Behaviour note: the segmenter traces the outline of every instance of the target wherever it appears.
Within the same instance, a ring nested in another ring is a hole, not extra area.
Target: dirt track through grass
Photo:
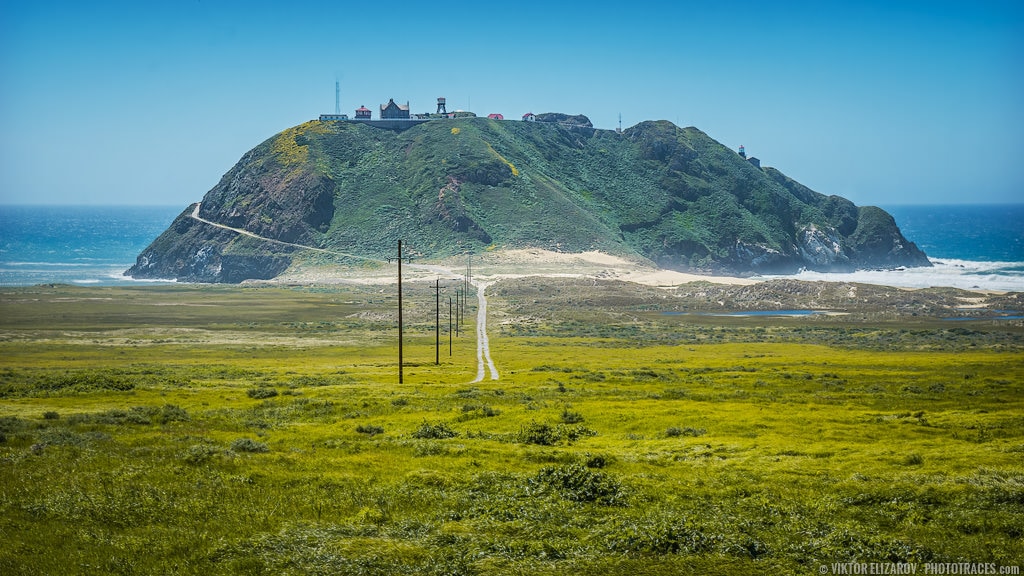
[[[491,283],[481,282],[473,282],[478,290],[478,298],[477,343],[477,349],[478,369],[476,379],[471,383],[477,383],[483,381],[485,374],[485,364],[490,373],[491,380],[499,380],[499,374],[491,357],[486,323],[487,309],[487,303],[485,295],[485,289]]]

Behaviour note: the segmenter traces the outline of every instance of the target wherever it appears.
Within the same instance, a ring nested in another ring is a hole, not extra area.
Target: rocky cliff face
[[[267,244],[232,231],[212,226],[193,218],[194,204],[180,214],[166,231],[137,257],[137,262],[125,273],[136,278],[174,279],[184,282],[215,283],[238,283],[248,279],[270,279],[284,272],[292,262],[291,255],[295,250],[285,246]]]
[[[184,281],[225,282],[272,278],[287,269],[305,246],[373,257],[388,256],[398,238],[421,256],[443,256],[497,247],[535,247],[568,252],[594,250],[646,258],[665,268],[735,274],[930,265],[925,255],[903,236],[890,215],[875,207],[857,207],[844,198],[816,193],[771,168],[759,169],[695,128],[679,128],[668,122],[643,122],[621,133],[593,129],[586,117],[546,113],[544,122],[497,121],[479,118],[430,121],[399,132],[348,122],[311,122],[285,130],[247,153],[202,200],[199,218],[273,241],[262,240],[192,218],[191,207],[142,253],[128,274],[141,278],[177,278]]]

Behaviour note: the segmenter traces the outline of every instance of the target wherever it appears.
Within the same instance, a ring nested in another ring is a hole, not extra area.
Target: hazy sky
[[[819,192],[844,196],[859,204],[1024,202],[1024,163],[1016,146],[1024,130],[1024,2],[1013,1],[746,2],[742,1],[573,3],[408,2],[155,0],[116,2],[0,1],[0,203],[185,204],[199,200],[245,152],[281,130],[335,110],[335,80],[340,80],[343,113],[364,105],[375,111],[390,98],[411,103],[413,112],[433,112],[437,96],[446,96],[449,107],[518,118],[526,111],[586,114],[598,128],[627,127],[644,120],[664,119],[699,128],[732,149],[745,144],[747,152]]]

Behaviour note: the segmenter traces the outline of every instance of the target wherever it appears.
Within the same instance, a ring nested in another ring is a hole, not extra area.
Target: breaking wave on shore
[[[991,262],[936,258],[932,258],[933,267],[900,268],[889,270],[863,270],[846,273],[803,271],[792,275],[763,275],[755,279],[775,279],[782,278],[799,280],[874,284],[907,288],[951,287],[969,290],[1024,292],[1024,262]]]

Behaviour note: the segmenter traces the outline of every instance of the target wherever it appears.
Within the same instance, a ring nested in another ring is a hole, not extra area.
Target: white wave
[[[96,263],[80,263],[58,262],[0,262],[0,266],[24,267],[27,266],[52,267],[96,267]]]
[[[172,283],[178,283],[177,279],[171,278],[167,279],[159,278],[137,278],[120,274],[113,274],[108,277],[114,279],[120,282],[131,283],[157,283],[161,284]]]
[[[793,275],[766,275],[757,277],[767,279],[785,278],[810,281],[847,282],[862,283],[911,288],[942,287],[951,287],[972,290],[990,290],[1024,292],[1024,262],[986,262],[936,258],[931,260],[934,266],[895,269],[891,270],[863,270],[847,273],[802,271]]]

